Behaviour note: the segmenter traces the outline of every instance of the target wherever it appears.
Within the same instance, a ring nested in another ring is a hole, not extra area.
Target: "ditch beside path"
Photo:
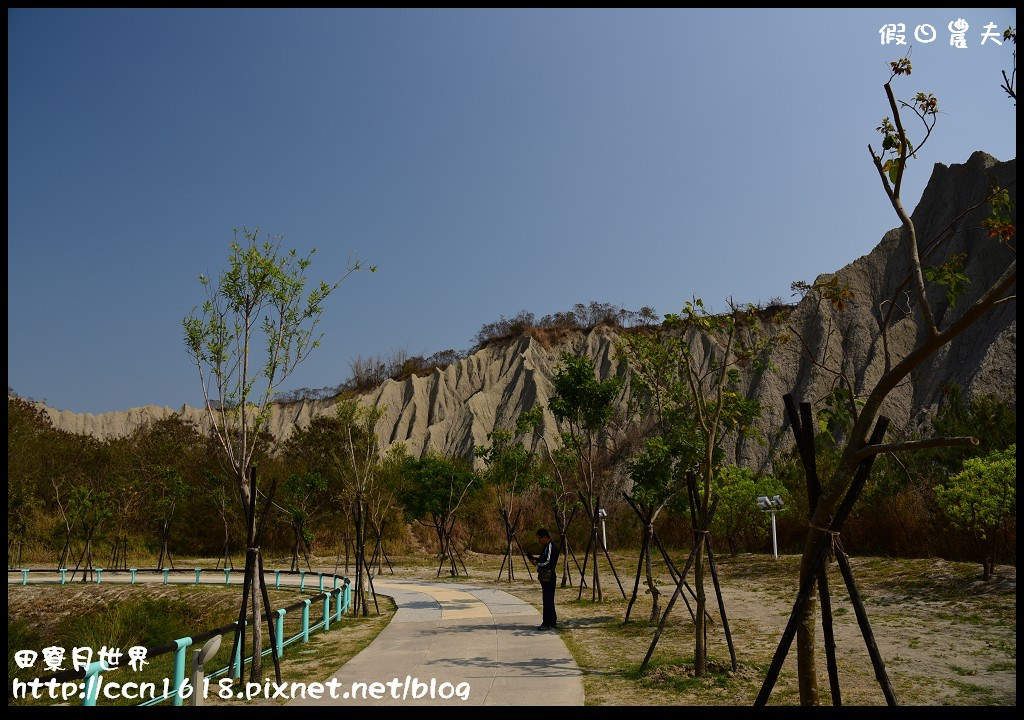
[[[348,691],[354,683],[387,683],[397,678],[397,691],[387,688],[380,699],[366,697],[314,700],[294,700],[288,705],[582,705],[584,700],[582,674],[558,633],[537,631],[541,616],[533,606],[501,590],[460,584],[389,581],[374,583],[377,593],[392,597],[398,609],[392,621],[369,645],[331,676],[338,681],[338,692]],[[447,699],[439,696],[444,682],[446,694],[453,688],[464,692],[468,682],[468,700],[456,695]],[[417,686],[423,697],[413,698]],[[433,698],[430,691],[431,680],[435,689]]]

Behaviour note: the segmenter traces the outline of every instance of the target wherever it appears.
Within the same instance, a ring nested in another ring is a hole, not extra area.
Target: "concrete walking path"
[[[393,598],[399,610],[389,624],[370,645],[331,676],[338,681],[339,692],[348,692],[354,683],[388,683],[397,678],[394,691],[389,686],[378,699],[357,692],[355,697],[317,700],[294,700],[288,705],[583,705],[584,696],[581,673],[556,631],[537,631],[541,616],[530,604],[503,591],[461,584],[375,581],[376,592]],[[449,698],[440,697],[443,683],[451,683],[445,690]],[[423,697],[413,698],[417,686]],[[431,698],[431,680],[435,689]]]

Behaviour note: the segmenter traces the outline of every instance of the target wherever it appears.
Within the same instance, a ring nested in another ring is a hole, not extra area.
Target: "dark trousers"
[[[542,624],[547,626],[554,627],[557,622],[557,617],[555,607],[555,589],[556,581],[554,578],[549,582],[541,582],[543,603],[543,617]]]

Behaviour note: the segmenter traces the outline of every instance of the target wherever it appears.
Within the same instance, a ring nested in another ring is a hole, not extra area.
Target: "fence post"
[[[302,617],[302,643],[308,643],[309,639],[309,610],[311,601],[308,599],[303,600]]]
[[[304,591],[305,576],[306,572],[304,571],[300,571],[300,583],[299,588],[300,592]]]
[[[275,589],[279,589],[280,587],[280,582],[281,570],[277,569],[279,570],[275,570]]]
[[[59,570],[61,574],[61,585],[65,585],[66,583],[66,576],[67,568],[59,568]]]
[[[283,634],[284,618],[287,611],[284,607],[276,611],[277,612],[276,625],[276,635],[277,655],[279,659],[282,656],[283,650]]]
[[[242,675],[243,665],[242,653],[241,652],[242,644],[240,640],[235,646],[234,655],[232,662],[233,671],[232,672],[232,678],[236,679],[240,679]],[[240,632],[244,635],[245,629],[248,623],[244,623]],[[237,620],[235,623],[237,633],[238,622]]]
[[[225,579],[225,585],[229,585],[230,583],[230,575],[232,568],[228,567],[224,567]]]
[[[323,631],[328,631],[330,624],[330,613],[331,597],[330,593],[326,593],[323,599]]]
[[[130,568],[131,576],[131,584],[135,585],[136,581],[136,574],[138,570],[138,568]]]
[[[185,670],[186,650],[192,643],[192,637],[185,637],[175,641],[177,647],[174,658],[173,696],[172,701],[172,706],[181,706],[183,699],[181,695],[181,691],[185,676]],[[192,688],[192,692],[196,692],[197,688]]]
[[[333,585],[335,589],[339,588],[339,577],[335,575],[334,577],[333,575]]]
[[[103,568],[99,567],[96,568],[97,576],[97,584],[101,584],[102,574]]]
[[[23,580],[22,584],[27,586],[27,581],[28,573],[31,571],[28,569],[22,569],[21,571],[23,576]]]
[[[163,584],[166,585],[168,584],[169,568],[164,568],[163,571]]]
[[[324,580],[323,573],[319,573],[318,575],[319,583],[319,591],[322,592],[324,591]]]
[[[81,706],[95,706],[99,693],[99,683],[98,676],[102,668],[102,664],[99,660],[88,665],[84,679],[83,701]]]
[[[197,567],[196,569],[195,567],[195,578],[196,576],[195,585],[199,585],[200,581],[200,577],[201,571],[202,569]]]
[[[351,598],[351,591],[352,593],[351,583],[348,578],[345,578],[344,590],[345,600],[345,608],[346,612],[350,609],[352,605]]]
[[[342,616],[343,608],[343,591],[337,588],[333,590],[336,594],[335,622],[340,622]]]

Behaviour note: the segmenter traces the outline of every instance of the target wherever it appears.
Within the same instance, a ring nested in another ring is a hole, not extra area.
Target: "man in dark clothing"
[[[555,583],[558,555],[558,547],[552,542],[548,529],[542,528],[537,531],[537,536],[542,548],[539,556],[531,558],[537,567],[539,580],[542,588],[543,608],[542,625],[537,629],[542,631],[556,628],[557,618],[555,607]]]

